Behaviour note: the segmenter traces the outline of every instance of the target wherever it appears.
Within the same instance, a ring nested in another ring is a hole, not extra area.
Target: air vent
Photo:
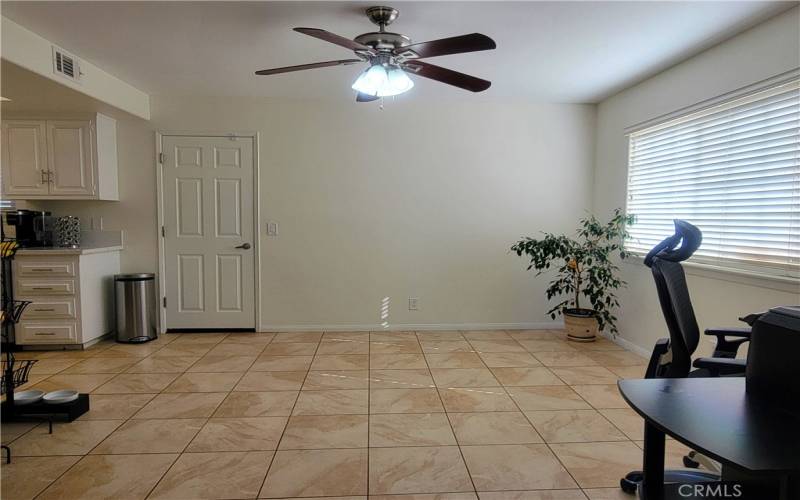
[[[59,47],[53,46],[53,58],[54,72],[70,80],[77,82],[79,81],[81,75],[79,62],[76,57],[68,53]]]

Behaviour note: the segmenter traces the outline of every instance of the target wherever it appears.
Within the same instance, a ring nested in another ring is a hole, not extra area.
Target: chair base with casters
[[[719,481],[721,477],[719,473],[688,470],[668,470],[664,472],[664,479],[665,483],[676,483],[680,484]],[[638,490],[641,486],[644,475],[642,471],[634,471],[629,473],[620,480],[620,487],[625,493],[632,494],[637,494]]]
[[[721,465],[714,460],[696,451],[692,450],[682,459],[683,463],[686,468],[696,469],[701,466],[711,472],[717,473],[721,473]]]

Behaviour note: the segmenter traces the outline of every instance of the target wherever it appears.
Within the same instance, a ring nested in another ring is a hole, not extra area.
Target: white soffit
[[[2,45],[0,45],[0,54],[3,59],[50,79],[58,83],[142,118],[150,120],[150,110],[149,95],[87,61],[81,60],[80,56],[67,48],[54,46],[52,42],[2,16]],[[80,76],[70,80],[54,71],[54,50],[76,57],[80,60]]]

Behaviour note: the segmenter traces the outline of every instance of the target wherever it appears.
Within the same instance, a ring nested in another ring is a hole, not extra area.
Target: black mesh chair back
[[[668,328],[670,339],[671,362],[664,364],[658,377],[681,378],[689,376],[692,364],[692,355],[699,344],[700,332],[692,305],[684,271],[681,262],[689,258],[697,249],[702,241],[702,234],[699,229],[686,221],[675,220],[675,234],[666,239],[652,249],[645,259],[645,264],[650,267],[654,278],[661,308]]]

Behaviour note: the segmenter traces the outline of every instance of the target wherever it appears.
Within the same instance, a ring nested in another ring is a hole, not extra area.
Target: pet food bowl
[[[43,396],[44,402],[50,404],[62,404],[70,402],[78,399],[79,393],[73,390],[60,390],[56,391],[50,392]]]
[[[41,400],[45,394],[42,390],[24,390],[26,391],[14,392],[14,405],[26,405],[30,404],[35,403]]]

